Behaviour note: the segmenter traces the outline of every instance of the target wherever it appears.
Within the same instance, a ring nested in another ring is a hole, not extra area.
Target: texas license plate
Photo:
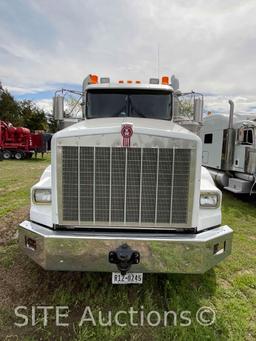
[[[121,273],[117,272],[113,272],[112,275],[112,284],[142,284],[143,282],[143,273],[127,273],[127,274],[123,276]]]

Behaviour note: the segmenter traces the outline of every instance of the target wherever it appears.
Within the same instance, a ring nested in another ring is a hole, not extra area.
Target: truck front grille
[[[62,163],[61,194],[59,198],[61,205],[60,215],[63,224],[72,225],[125,226],[148,227],[168,227],[181,225],[185,227],[188,223],[188,216],[190,196],[189,184],[191,177],[191,149],[143,148],[95,147],[64,146],[62,150]]]

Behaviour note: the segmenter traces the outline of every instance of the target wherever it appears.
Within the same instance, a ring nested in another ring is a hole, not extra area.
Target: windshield
[[[118,90],[120,89],[107,89],[101,90],[97,89],[88,91],[87,96],[87,118],[123,117],[129,116],[134,117],[150,118],[167,120],[171,120],[172,116],[172,96],[170,91],[162,90],[148,90],[126,89]]]

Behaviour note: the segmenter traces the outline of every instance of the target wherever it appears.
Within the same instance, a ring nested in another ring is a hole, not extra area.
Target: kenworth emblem
[[[126,124],[123,124],[121,130],[121,134],[123,138],[122,146],[125,147],[129,147],[130,145],[131,137],[133,134],[133,125],[128,123],[124,123]]]

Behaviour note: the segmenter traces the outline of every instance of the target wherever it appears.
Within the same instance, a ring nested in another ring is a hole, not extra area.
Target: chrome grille
[[[192,170],[191,163],[191,149],[147,148],[94,147],[64,146],[62,150],[62,191],[60,199],[62,206],[62,223],[73,225],[98,225],[107,224],[122,226],[160,226],[167,227],[181,225],[185,227],[188,222],[190,188],[189,184]]]

